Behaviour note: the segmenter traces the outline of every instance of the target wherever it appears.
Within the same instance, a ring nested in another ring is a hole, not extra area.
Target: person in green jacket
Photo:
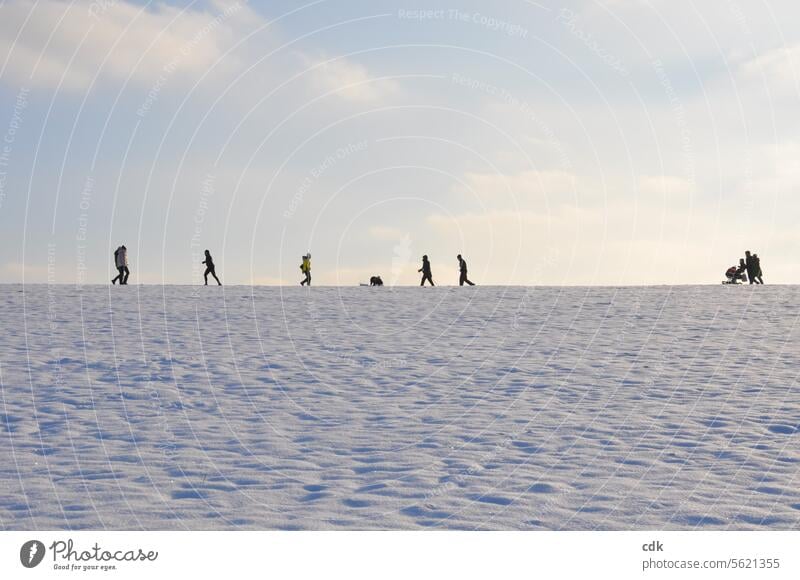
[[[305,278],[300,282],[301,286],[306,285],[311,285],[311,253],[302,256],[302,263],[300,266],[301,272],[305,274]]]

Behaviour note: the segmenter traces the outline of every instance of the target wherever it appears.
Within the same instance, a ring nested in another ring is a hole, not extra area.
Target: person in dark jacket
[[[762,276],[763,274],[761,269],[760,260],[757,254],[753,254],[752,259],[753,257],[755,277],[757,283],[762,285],[764,284]]]
[[[748,279],[751,285],[756,283],[756,277],[755,262],[749,250],[745,252],[745,260]]]
[[[122,245],[115,250],[114,255],[115,265],[118,271],[118,275],[112,281],[112,286],[118,279],[121,285],[127,285],[127,281],[130,273],[128,266],[127,253],[127,249],[125,245]]]
[[[124,277],[124,272],[122,268],[118,264],[119,259],[120,247],[119,247],[113,252],[114,260],[114,264],[119,274],[111,280],[113,286],[119,280],[121,284]]]
[[[212,258],[210,254],[209,250],[205,249],[205,260],[201,263],[206,265],[206,269],[204,275],[205,285],[208,285],[208,275],[211,274],[220,286],[222,285],[220,281],[215,272],[215,266]]]
[[[457,257],[459,265],[460,276],[459,279],[459,285],[463,286],[465,283],[471,286],[475,284],[467,278],[467,264],[460,254],[458,254]]]
[[[431,286],[435,286],[435,285],[432,279],[431,266],[427,255],[423,255],[422,260],[422,267],[417,271],[423,274],[420,286],[424,286],[426,279],[430,284]]]

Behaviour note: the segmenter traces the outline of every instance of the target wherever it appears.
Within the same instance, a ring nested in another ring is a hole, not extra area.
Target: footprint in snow
[[[502,506],[507,506],[513,503],[512,499],[501,496],[487,495],[481,496],[473,496],[473,500],[483,503],[485,503]]]
[[[363,508],[371,506],[371,502],[366,500],[361,500],[352,498],[348,498],[341,501],[343,504],[349,507],[356,508]]]
[[[787,425],[783,425],[777,424],[779,425],[771,425],[767,428],[770,432],[778,434],[789,434],[789,435],[797,433],[798,429],[799,428]]]

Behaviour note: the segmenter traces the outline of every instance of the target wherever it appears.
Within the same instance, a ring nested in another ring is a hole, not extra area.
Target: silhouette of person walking
[[[460,277],[459,278],[459,285],[462,286],[466,283],[471,286],[475,284],[467,278],[467,264],[460,254],[458,254],[457,257],[459,264]]]
[[[311,286],[311,254],[309,253],[302,256],[302,263],[300,266],[301,272],[305,274],[305,278],[300,282],[301,286],[306,285]]]
[[[422,260],[422,267],[417,271],[423,274],[420,286],[424,286],[426,279],[430,284],[431,286],[435,286],[435,285],[432,279],[431,266],[427,255],[423,255]]]
[[[130,272],[128,266],[126,246],[122,245],[116,249],[114,253],[115,265],[118,271],[118,275],[112,279],[112,285],[115,284],[118,279],[121,285],[126,285]]]
[[[752,255],[756,282],[762,285],[764,284],[762,276],[763,274],[761,268],[760,259],[756,253]]]
[[[220,286],[222,285],[220,281],[215,272],[215,266],[210,252],[206,248],[205,253],[205,260],[201,263],[206,265],[206,269],[204,275],[205,285],[208,285],[208,275],[211,274]]]
[[[118,266],[118,256],[120,251],[120,247],[117,247],[114,251],[113,255],[114,257],[114,267],[118,270],[118,275],[111,279],[112,285],[116,284],[117,280],[121,281],[123,277],[123,273],[122,269]]]

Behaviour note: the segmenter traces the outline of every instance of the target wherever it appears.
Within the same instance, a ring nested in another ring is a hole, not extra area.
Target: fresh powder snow
[[[800,394],[798,390],[798,287],[476,287],[396,288],[0,285],[0,529],[466,529],[557,530],[692,529],[797,529],[800,518]]]

